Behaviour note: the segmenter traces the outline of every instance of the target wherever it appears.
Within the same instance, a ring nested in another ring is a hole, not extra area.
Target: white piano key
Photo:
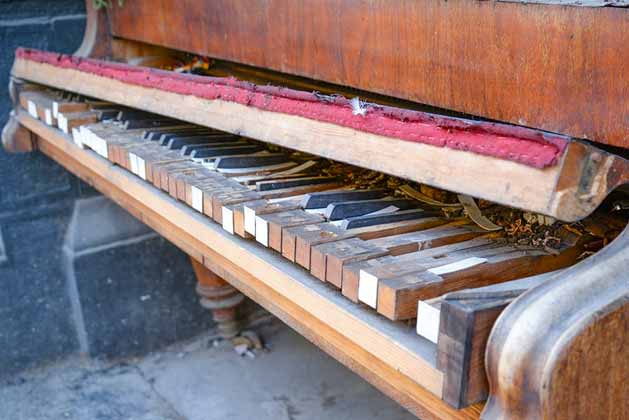
[[[233,211],[227,207],[223,206],[222,209],[222,223],[223,229],[233,235],[234,233],[234,222]]]
[[[68,133],[68,122],[64,115],[61,113],[59,113],[58,116],[57,122],[59,129],[61,129],[64,133]]]
[[[266,247],[268,247],[268,224],[265,220],[258,216],[255,216],[255,233],[256,241],[260,243]]]
[[[52,115],[56,120],[58,117],[58,102],[54,101],[53,100],[52,107]]]
[[[27,104],[28,112],[33,118],[38,119],[37,109],[36,105],[33,101],[29,100],[28,100]]]
[[[93,149],[94,149],[94,145],[98,139],[98,136],[93,132],[87,128],[84,129],[84,130],[86,134],[83,139],[83,142],[89,147]]]
[[[203,213],[203,194],[201,190],[194,186],[191,186],[191,195],[192,207],[199,212]]]
[[[472,257],[466,259],[448,264],[441,266],[428,269],[428,271],[434,274],[439,275],[443,275],[473,267],[480,264],[486,263],[488,259],[476,257]]]
[[[79,128],[74,127],[73,129],[72,127],[72,135],[73,141],[77,146],[81,147],[82,142],[81,138],[81,134]]]
[[[256,230],[256,222],[255,218],[256,218],[255,210],[250,208],[245,205],[244,208],[244,227],[246,232],[251,234],[255,236]]]
[[[137,175],[138,172],[137,167],[137,156],[133,153],[129,153],[129,158],[131,170],[131,172]]]
[[[100,138],[98,138],[100,145],[101,156],[105,157],[104,158],[108,159],[108,148],[107,143],[104,139]]]
[[[362,302],[375,309],[377,308],[378,279],[373,275],[362,270],[360,270],[359,275],[359,280],[358,299]]]
[[[434,343],[438,342],[439,329],[440,323],[440,309],[431,304],[430,301],[420,301],[418,303],[417,317],[416,330],[417,334],[425,338]]]
[[[50,126],[54,125],[53,124],[52,111],[48,108],[44,110],[45,116],[45,123]]]
[[[138,175],[139,176],[144,180],[146,180],[146,167],[145,160],[142,158],[136,156]]]

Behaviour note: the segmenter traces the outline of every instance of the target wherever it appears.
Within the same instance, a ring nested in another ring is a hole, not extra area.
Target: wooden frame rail
[[[100,191],[190,255],[277,316],[311,341],[421,418],[478,418],[481,404],[457,411],[442,401],[443,375],[436,367],[436,349],[434,345],[416,335],[411,328],[389,322],[363,308],[349,302],[336,292],[311,277],[303,270],[284,260],[280,256],[249,241],[229,235],[219,225],[131,174],[88,150],[81,149],[66,135],[19,111],[15,117],[17,123],[32,132],[39,150]]]

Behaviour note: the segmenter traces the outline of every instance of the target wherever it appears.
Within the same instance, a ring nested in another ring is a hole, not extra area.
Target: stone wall
[[[173,341],[189,337],[210,326],[210,315],[198,305],[194,290],[195,281],[187,256],[58,165],[38,152],[13,156],[0,149],[0,377],[37,365],[75,354],[116,357],[143,353]],[[4,125],[10,109],[7,87],[14,48],[21,46],[70,53],[80,45],[85,25],[85,3],[80,0],[35,1],[0,1],[0,127]]]

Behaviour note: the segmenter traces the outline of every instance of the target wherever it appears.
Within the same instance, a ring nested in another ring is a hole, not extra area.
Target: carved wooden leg
[[[243,302],[244,298],[242,294],[223,279],[203,265],[192,258],[191,259],[192,265],[198,282],[196,289],[197,293],[201,296],[200,302],[203,307],[211,311],[214,319],[218,326],[219,332],[224,339],[230,339],[238,335],[240,330],[237,315],[237,309],[239,304]]]

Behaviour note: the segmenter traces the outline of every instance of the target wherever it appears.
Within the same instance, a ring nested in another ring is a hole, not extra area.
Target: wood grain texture
[[[14,113],[12,111],[1,133],[1,138],[3,147],[7,152],[14,153],[32,152],[35,148],[35,142],[30,131],[24,128],[17,120]]]
[[[87,20],[83,39],[81,44],[75,53],[75,55],[83,57],[102,58],[108,57],[112,55],[111,37],[107,12],[106,9],[102,10],[97,10],[94,6],[93,0],[86,0],[86,8]]]
[[[485,351],[488,338],[496,319],[508,304],[525,292],[555,278],[560,272],[556,271],[536,276],[446,294],[422,303],[434,306],[439,314],[436,319],[423,319],[418,315],[418,332],[422,323],[423,331],[435,331],[438,347],[437,367],[444,372],[444,388],[443,399],[455,407],[464,407],[487,398],[489,388],[485,371]]]
[[[79,149],[68,137],[21,112],[17,120],[37,135],[40,150],[116,202],[198,261],[204,261],[204,265],[278,316],[283,320],[421,418],[451,418],[470,419],[479,417],[479,406],[456,411],[440,400],[442,374],[434,368],[434,349],[415,337],[412,331],[385,322],[376,315],[350,304],[343,298],[287,262],[280,259],[272,252],[228,234],[218,225],[145,182],[89,151]]]
[[[629,10],[618,8],[586,8],[488,1],[338,0],[295,2],[291,0],[217,0],[208,2],[164,0],[160,1],[134,0],[111,10],[111,28],[115,36],[349,86],[479,116],[529,126],[622,147],[629,147],[626,129],[629,118],[629,80],[623,69],[629,58]]]
[[[627,380],[629,373],[629,285],[627,273],[629,262],[629,226],[611,244],[588,259],[567,269],[557,278],[525,293],[505,309],[494,326],[487,345],[486,364],[490,387],[490,397],[482,417],[489,419],[507,418],[514,419],[548,418],[559,419],[583,418],[592,419],[623,419],[629,411],[629,386]]]

